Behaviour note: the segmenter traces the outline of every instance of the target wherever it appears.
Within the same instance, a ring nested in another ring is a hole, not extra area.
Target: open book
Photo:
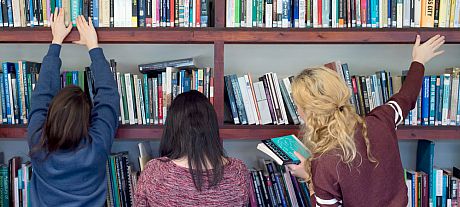
[[[257,149],[263,152],[268,155],[280,165],[291,164],[299,164],[300,160],[295,156],[294,152],[299,152],[303,157],[307,158],[310,157],[310,152],[300,140],[294,135],[290,135],[286,136],[280,137],[264,140],[258,144]]]

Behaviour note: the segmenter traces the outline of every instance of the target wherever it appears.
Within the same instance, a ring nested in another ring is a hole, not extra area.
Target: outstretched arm
[[[398,126],[415,106],[421,88],[425,70],[424,65],[433,58],[443,53],[445,51],[437,51],[445,42],[444,36],[437,35],[420,45],[420,36],[417,36],[416,42],[413,48],[413,59],[407,76],[399,92],[392,96],[386,104],[373,110],[370,115],[374,115],[388,122],[393,129]]]
[[[111,152],[110,151],[118,125],[119,109],[119,95],[116,83],[110,70],[110,66],[105,57],[102,49],[98,47],[97,35],[90,19],[89,24],[82,15],[77,18],[77,27],[80,34],[80,40],[75,42],[77,44],[86,45],[89,51],[90,57],[92,62],[90,67],[93,75],[95,88],[94,105],[91,116],[91,121],[90,136],[92,136],[93,142],[103,148],[107,154]]]
[[[51,28],[53,36],[53,40],[46,55],[43,59],[38,82],[32,94],[31,111],[29,115],[28,136],[29,147],[31,147],[37,143],[41,136],[41,133],[36,133],[42,129],[42,128],[46,119],[48,108],[53,98],[58,92],[60,89],[60,68],[62,63],[59,57],[62,43],[66,36],[70,33],[72,26],[66,27],[64,23],[64,19],[65,11],[57,9],[51,18]]]

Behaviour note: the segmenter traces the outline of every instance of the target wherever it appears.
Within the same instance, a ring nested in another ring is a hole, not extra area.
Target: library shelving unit
[[[224,124],[224,45],[229,44],[413,44],[415,34],[420,34],[423,41],[435,34],[446,35],[447,44],[460,44],[460,29],[425,28],[383,29],[356,29],[280,29],[258,28],[225,28],[225,0],[215,2],[215,26],[208,28],[97,28],[100,43],[105,44],[210,44],[214,45],[215,95],[215,107],[220,124],[221,138],[226,139],[242,139],[246,140],[261,139],[296,133],[299,133],[299,126],[285,125],[258,126],[254,125],[246,126]],[[50,43],[52,37],[49,28],[0,28],[0,44],[11,44],[26,43],[45,44]],[[397,131],[398,139],[443,139],[460,140],[460,127],[401,126]],[[162,134],[162,126],[130,125],[132,126],[120,126],[116,137],[124,140],[140,139],[147,140],[159,139]],[[0,125],[0,140],[10,139],[17,140],[26,138],[26,127],[15,125]],[[70,42],[78,39],[78,32],[74,29],[64,42]]]

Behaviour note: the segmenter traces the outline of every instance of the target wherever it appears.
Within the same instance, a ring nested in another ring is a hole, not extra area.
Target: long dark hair
[[[223,179],[225,153],[219,135],[219,130],[216,112],[207,98],[201,93],[197,91],[190,91],[177,96],[172,103],[168,111],[162,139],[160,145],[160,156],[172,159],[177,159],[185,157],[188,159],[188,165],[195,187],[198,191],[202,190],[204,181],[202,177],[207,176],[208,180],[208,188],[216,185]],[[208,165],[212,166],[212,173],[209,173]]]
[[[80,87],[73,85],[68,85],[59,91],[57,95],[53,99],[50,104],[42,131],[42,135],[39,143],[33,147],[30,153],[32,156],[37,152],[42,150],[40,149],[45,149],[46,157],[57,150],[75,150],[83,140],[91,142],[91,140],[88,135],[88,131],[90,124],[91,109],[92,107],[87,95],[82,90]]]

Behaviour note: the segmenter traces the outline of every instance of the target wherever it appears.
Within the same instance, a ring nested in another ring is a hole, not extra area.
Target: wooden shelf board
[[[251,126],[233,125],[225,125],[220,128],[220,135],[225,140],[258,140],[292,134],[297,134],[299,131],[299,126],[288,125],[274,126],[273,125],[261,126],[249,125]],[[460,127],[444,127],[408,126],[401,126],[397,131],[398,138],[401,140],[427,139],[432,140],[460,140]],[[116,136],[118,140],[157,140],[161,138],[163,130],[161,126],[143,126],[134,125],[130,126],[122,126],[119,128]],[[26,127],[18,125],[0,125],[0,140],[13,140],[24,139],[26,136]]]
[[[293,44],[297,43],[304,44],[363,44],[367,43],[378,44],[413,44],[416,34],[420,34],[423,41],[436,34],[446,35],[446,43],[460,43],[460,28],[412,28],[396,29],[392,28],[376,29],[367,28],[335,29],[316,29],[280,28],[210,28],[97,28],[98,36],[100,44],[124,44],[128,43],[137,44],[202,44],[211,44],[215,42],[222,41],[228,44]],[[51,42],[52,36],[49,28],[40,28],[0,28],[0,43],[47,43]],[[64,41],[68,43],[79,39],[78,31],[74,29]]]

